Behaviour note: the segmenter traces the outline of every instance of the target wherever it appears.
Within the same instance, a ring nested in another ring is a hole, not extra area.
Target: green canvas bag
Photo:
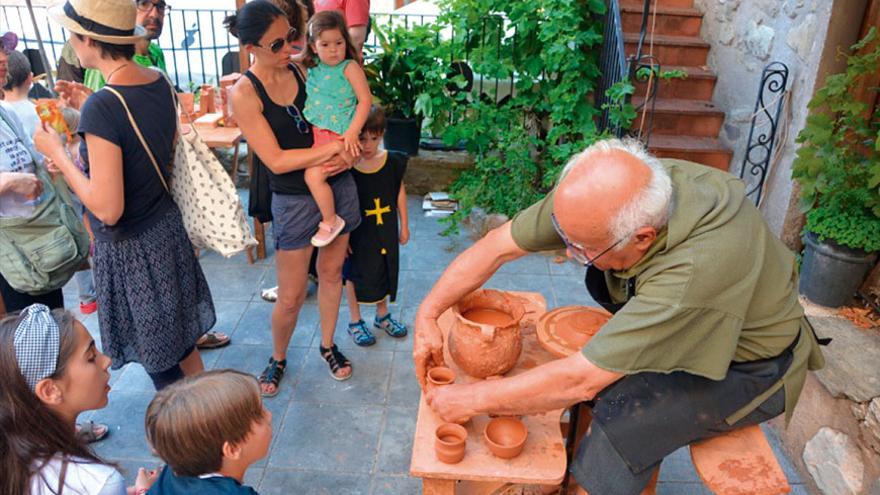
[[[32,295],[39,295],[63,287],[80,267],[88,256],[90,240],[81,220],[72,205],[69,189],[61,176],[53,181],[44,166],[37,165],[35,169],[37,177],[43,182],[44,191],[41,196],[41,201],[29,217],[0,217],[0,273],[14,290]]]

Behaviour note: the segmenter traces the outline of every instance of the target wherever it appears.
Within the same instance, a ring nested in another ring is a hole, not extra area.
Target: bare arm
[[[484,381],[463,385],[450,385],[431,390],[425,397],[434,410],[446,421],[457,421],[481,414],[515,415],[539,413],[561,408],[583,401],[592,399],[597,393],[618,380],[624,375],[598,368],[579,352],[566,358],[552,361],[516,376],[498,380]]]
[[[365,43],[367,26],[365,25],[360,25],[358,26],[352,26],[348,28],[348,31],[356,52],[360,58],[359,58],[358,62],[363,65],[363,47]]]
[[[482,286],[503,264],[528,254],[515,243],[511,234],[511,221],[503,225],[493,230],[457,257],[447,268],[435,284],[420,306],[415,319],[415,326],[413,354],[417,379],[424,388],[427,370],[431,367],[444,364],[442,335],[436,321],[442,313],[465,295]]]
[[[40,152],[53,161],[55,165],[61,172],[72,191],[77,195],[88,210],[106,225],[115,225],[124,211],[124,186],[122,169],[123,161],[121,148],[112,142],[93,134],[86,134],[85,138],[89,156],[90,176],[88,177],[71,161],[64,149],[59,136],[51,127],[44,125],[37,128],[34,137],[35,145]]]
[[[280,174],[324,164],[331,158],[342,150],[341,142],[333,142],[322,146],[305,149],[299,149],[281,150],[271,128],[262,113],[262,107],[258,96],[250,80],[243,77],[234,85],[230,96],[234,115],[248,143],[263,162],[273,173]]]
[[[397,201],[397,205],[400,224],[400,244],[404,245],[408,242],[410,233],[409,234],[408,218],[407,201],[405,185],[401,183]]]
[[[347,151],[355,155],[359,154],[360,148],[358,138],[371,110],[372,102],[372,97],[365,74],[361,66],[356,63],[349,63],[344,70],[344,74],[351,85],[358,100],[358,102],[353,119],[345,133],[344,138]]]

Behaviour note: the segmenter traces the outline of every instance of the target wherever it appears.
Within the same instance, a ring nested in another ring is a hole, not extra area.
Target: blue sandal
[[[408,332],[407,327],[391,317],[391,312],[381,317],[377,317],[374,321],[374,327],[385,331],[390,336],[396,338],[402,338],[406,336]]]
[[[370,346],[376,343],[375,336],[371,333],[363,319],[348,324],[348,332],[351,336],[355,344],[359,346]]]

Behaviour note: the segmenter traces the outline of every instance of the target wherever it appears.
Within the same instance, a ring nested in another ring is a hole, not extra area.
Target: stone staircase
[[[711,101],[717,76],[706,65],[710,45],[700,37],[703,14],[693,7],[693,0],[652,0],[652,9],[656,8],[656,21],[653,39],[653,54],[659,62],[663,71],[680,70],[688,76],[683,79],[673,79],[660,82],[653,112],[653,126],[648,147],[656,156],[685,159],[727,171],[733,153],[723,146],[718,137],[725,115]],[[634,55],[637,49],[644,5],[642,0],[621,0],[621,16],[626,56]],[[644,100],[646,89],[645,83],[637,83],[632,103],[638,107]],[[643,55],[650,52],[651,28],[654,14],[653,9],[648,16],[648,31],[642,50]],[[633,124],[633,130],[641,127],[642,111]],[[650,123],[652,110],[649,105],[646,121]]]

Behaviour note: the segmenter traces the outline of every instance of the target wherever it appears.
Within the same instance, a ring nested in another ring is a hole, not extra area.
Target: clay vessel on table
[[[519,324],[526,310],[519,298],[501,291],[480,289],[466,296],[453,306],[452,311],[455,319],[448,336],[448,347],[453,360],[468,375],[478,378],[484,378],[505,373],[514,367],[522,351],[522,344]]]
[[[442,462],[450,464],[458,463],[463,459],[466,448],[467,430],[461,425],[450,423],[444,423],[437,428],[435,438],[435,452],[438,459]]]
[[[450,368],[442,366],[438,366],[430,369],[427,374],[427,378],[429,387],[433,387],[447,385],[454,383],[456,375],[454,370]]]
[[[489,421],[484,432],[484,439],[489,449],[495,456],[505,459],[510,459],[519,455],[522,451],[528,435],[528,430],[524,423],[518,419],[511,417],[499,417]]]

